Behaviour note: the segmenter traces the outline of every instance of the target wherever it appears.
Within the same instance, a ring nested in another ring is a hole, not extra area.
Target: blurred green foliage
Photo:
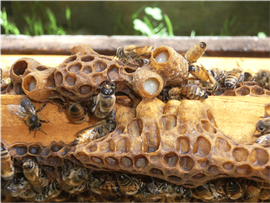
[[[143,22],[142,20],[137,18],[142,10],[141,8],[136,12],[134,13],[132,17],[133,19],[134,29],[138,31],[143,35],[151,37],[156,36],[161,37],[165,37],[169,36],[172,37],[174,36],[173,31],[173,29],[171,21],[167,15],[166,14],[162,14],[162,10],[160,8],[156,7],[150,8],[152,7],[146,7],[145,6],[144,11],[147,15],[143,15]]]
[[[5,31],[5,34],[10,34],[19,35],[20,33],[19,29],[12,23],[8,21],[7,14],[4,8],[3,11],[0,11],[1,19],[0,18],[0,23],[3,27]]]

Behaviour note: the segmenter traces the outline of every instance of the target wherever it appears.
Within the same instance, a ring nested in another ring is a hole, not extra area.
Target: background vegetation
[[[159,36],[256,36],[258,35],[262,37],[269,36],[269,1],[245,1],[220,1],[216,2],[208,1],[198,1],[194,2],[182,1],[147,2],[141,1],[137,2],[132,1],[128,2],[118,1],[82,1],[69,1],[65,2],[61,1],[48,1],[44,2],[36,1],[27,2],[23,1],[1,1],[1,34],[22,34],[33,35],[54,34],[85,35],[136,35]]]

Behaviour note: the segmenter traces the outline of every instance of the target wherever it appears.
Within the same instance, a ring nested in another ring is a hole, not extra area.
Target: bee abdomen
[[[260,189],[257,187],[253,185],[250,185],[246,190],[243,196],[244,201],[245,200],[249,200],[255,197],[256,195],[257,197],[260,192]]]
[[[69,105],[69,106],[67,110],[67,112],[71,120],[75,123],[80,123],[84,122],[86,116],[85,112],[83,108],[80,104],[73,104]]]
[[[206,92],[198,87],[197,85],[190,84],[185,86],[181,89],[181,95],[188,99],[193,99],[202,100],[208,98],[208,96]]]
[[[13,163],[9,154],[9,153],[4,146],[1,145],[1,177],[6,180],[10,180],[13,179],[14,175],[15,175],[15,171],[14,168]]]

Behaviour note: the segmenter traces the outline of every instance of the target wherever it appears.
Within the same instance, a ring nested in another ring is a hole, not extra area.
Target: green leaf
[[[157,7],[152,8],[150,7],[146,7],[145,9],[145,13],[151,16],[156,20],[162,20],[163,18],[161,9]]]
[[[154,28],[149,19],[145,16],[143,17],[144,21],[152,33],[155,34],[154,32]]]
[[[258,32],[258,37],[261,38],[266,38],[268,36],[263,32]]]
[[[47,12],[49,19],[51,22],[51,24],[56,25],[56,21],[55,17],[53,13],[50,9],[47,8]]]
[[[195,30],[192,30],[190,36],[191,37],[195,37]]]
[[[147,25],[139,19],[135,19],[133,22],[134,26],[134,29],[139,31],[143,34],[147,35],[148,36],[153,36],[152,32],[151,31]]]
[[[173,31],[172,23],[171,22],[169,18],[165,13],[164,15],[164,19],[166,23],[168,30],[169,37],[170,36],[174,36]]]
[[[70,20],[71,12],[70,8],[67,8],[66,11],[66,18],[68,22]]]

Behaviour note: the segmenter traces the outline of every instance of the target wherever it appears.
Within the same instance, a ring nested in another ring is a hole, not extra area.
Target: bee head
[[[259,132],[263,132],[265,128],[265,127],[262,120],[258,121],[258,122],[256,126],[256,128]]]
[[[105,85],[101,88],[101,93],[105,95],[113,95],[115,92],[115,87],[116,86],[107,84]]]
[[[42,125],[41,124],[40,122],[38,122],[34,123],[31,127],[31,130],[36,130],[40,129]]]
[[[124,57],[124,55],[123,48],[121,47],[118,48],[116,53],[117,57],[122,58],[120,57]]]

